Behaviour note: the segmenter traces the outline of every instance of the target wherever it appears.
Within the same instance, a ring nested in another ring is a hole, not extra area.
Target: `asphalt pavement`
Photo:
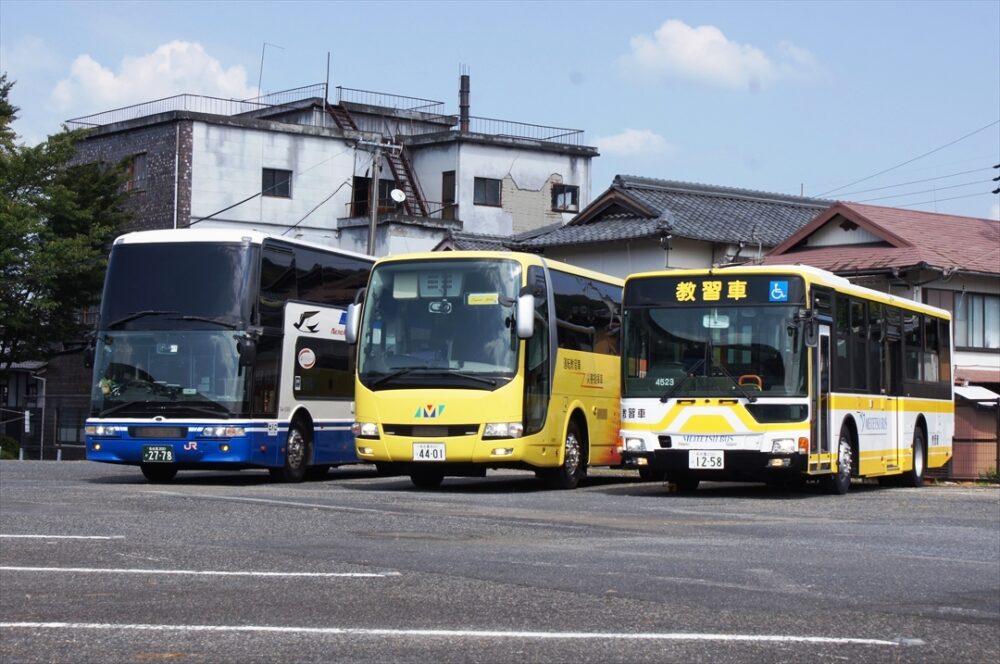
[[[848,496],[828,496],[817,488],[779,489],[759,485],[706,483],[693,495],[676,494],[662,483],[644,483],[631,473],[597,469],[574,491],[545,491],[529,472],[490,472],[486,478],[448,478],[438,490],[416,490],[405,477],[381,477],[366,465],[333,469],[324,480],[295,484],[272,484],[266,472],[182,472],[169,484],[148,484],[136,469],[91,462],[0,462],[0,662],[19,662],[720,662],[1000,662],[1000,489],[970,485],[888,489],[856,482]]]

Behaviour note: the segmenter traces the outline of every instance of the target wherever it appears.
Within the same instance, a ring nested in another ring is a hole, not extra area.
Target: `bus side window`
[[[259,306],[260,324],[265,327],[282,327],[284,306],[287,301],[298,297],[294,256],[292,252],[281,247],[265,245],[262,254],[260,277],[260,302]]]

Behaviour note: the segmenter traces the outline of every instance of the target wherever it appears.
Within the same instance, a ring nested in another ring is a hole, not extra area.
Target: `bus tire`
[[[683,494],[692,494],[696,492],[700,483],[700,479],[686,475],[678,475],[668,480],[676,487],[676,492]]]
[[[323,480],[327,475],[331,467],[330,465],[324,465],[311,466],[307,468],[306,475],[306,479],[313,481]]]
[[[443,480],[444,476],[443,472],[429,469],[416,469],[410,472],[410,480],[417,488],[424,489],[434,489],[439,487]]]
[[[149,482],[156,483],[161,483],[170,481],[176,476],[178,469],[176,465],[170,464],[141,464],[140,468],[143,475]]]
[[[851,443],[851,435],[848,426],[843,426],[840,433],[838,445],[838,472],[834,475],[829,477],[827,481],[827,488],[829,492],[835,495],[843,495],[847,494],[850,488],[851,480],[853,449]]]
[[[661,482],[666,480],[666,474],[664,470],[645,467],[639,468],[639,476],[642,481],[649,482]]]
[[[285,460],[282,467],[269,469],[272,478],[280,482],[293,483],[302,482],[305,478],[311,453],[311,439],[297,420],[289,426],[285,448]]]
[[[546,469],[542,476],[547,488],[561,490],[567,490],[576,488],[584,474],[585,462],[583,458],[584,452],[581,433],[575,421],[570,421],[564,442],[563,455],[563,463],[556,468]]]
[[[923,476],[926,460],[926,443],[924,434],[922,429],[918,426],[915,430],[912,446],[912,468],[902,476],[902,482],[903,486],[915,488],[920,487],[923,481]]]

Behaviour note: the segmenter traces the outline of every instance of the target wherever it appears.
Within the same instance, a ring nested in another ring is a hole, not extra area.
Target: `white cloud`
[[[1000,221],[1000,204],[994,204],[991,208],[990,214],[990,218],[994,220]]]
[[[257,89],[247,84],[247,72],[243,66],[237,65],[227,68],[208,54],[199,43],[175,41],[159,46],[154,52],[138,57],[124,57],[117,73],[99,63],[87,54],[78,56],[71,65],[69,77],[58,82],[51,94],[51,99],[58,109],[103,110],[185,93],[198,94],[223,98],[243,99],[257,96]]]
[[[786,41],[778,44],[776,56],[770,57],[759,48],[729,40],[719,28],[711,25],[692,27],[679,20],[666,20],[651,36],[639,35],[630,40],[631,52],[621,59],[628,71],[643,78],[688,80],[736,89],[761,90],[782,79],[806,79],[815,75],[819,69],[810,51]]]
[[[616,135],[595,138],[594,142],[602,154],[621,156],[629,156],[659,154],[669,151],[672,146],[660,135],[648,129],[639,130],[633,129],[627,129]]]

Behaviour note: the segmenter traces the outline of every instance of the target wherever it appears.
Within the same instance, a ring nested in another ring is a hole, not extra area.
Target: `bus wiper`
[[[486,384],[493,386],[497,383],[496,379],[482,377],[473,374],[448,370],[439,370],[437,371],[428,371],[427,374],[432,375],[454,376],[465,379]]]
[[[694,376],[696,371],[705,363],[705,357],[695,363],[681,380],[676,383],[672,388],[662,396],[660,398],[661,403],[666,403],[690,378]]]
[[[151,310],[145,310],[143,311],[135,312],[129,315],[114,321],[107,326],[108,330],[114,328],[136,319],[147,316],[156,315],[162,315],[177,314],[177,311]]]
[[[165,403],[149,402],[155,410],[162,412],[167,411],[185,411],[216,416],[222,414],[227,418],[231,416],[230,411],[222,405],[210,400],[207,400],[196,405],[188,402]]]
[[[727,377],[731,380],[741,394],[747,399],[749,403],[754,403],[757,399],[757,397],[750,395],[730,372],[720,363],[717,368]]]
[[[374,387],[410,373],[416,370],[424,369],[427,367],[409,367],[392,372],[375,379],[368,387]]]
[[[216,318],[188,315],[176,316],[173,320],[195,321],[211,323],[215,324],[234,330],[238,328],[237,324],[222,318]]]
[[[141,406],[151,403],[148,401],[128,401],[108,408],[102,411],[98,415],[98,417],[104,417],[106,416],[133,406]]]

